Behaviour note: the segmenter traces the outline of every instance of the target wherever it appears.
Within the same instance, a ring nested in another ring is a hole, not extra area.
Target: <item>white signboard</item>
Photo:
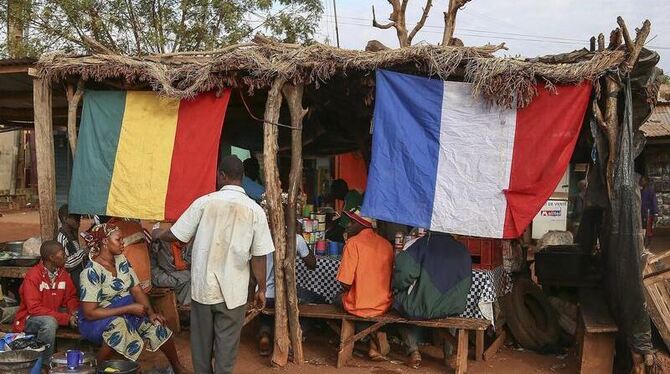
[[[539,212],[533,220],[532,229],[532,239],[539,239],[549,231],[554,230],[565,231],[567,228],[568,200],[548,200],[543,206]]]

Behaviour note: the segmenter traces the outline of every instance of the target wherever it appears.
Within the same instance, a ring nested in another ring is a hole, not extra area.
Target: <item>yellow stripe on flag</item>
[[[153,92],[127,91],[125,107],[107,204],[107,214],[113,216],[163,220],[165,212],[165,202],[167,191],[179,109],[179,100],[161,97]]]

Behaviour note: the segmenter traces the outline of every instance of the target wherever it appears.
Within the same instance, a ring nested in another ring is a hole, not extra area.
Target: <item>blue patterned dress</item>
[[[169,339],[172,334],[171,330],[162,325],[154,325],[147,318],[128,314],[97,320],[88,320],[83,317],[84,313],[79,312],[79,328],[83,337],[94,343],[100,344],[104,342],[118,353],[131,360],[136,361],[143,349],[145,342],[148,344],[147,349],[152,352],[158,350],[163,343]],[[97,302],[101,308],[125,306],[135,302],[129,290],[140,282],[125,256],[119,254],[115,259],[117,277],[95,261],[91,260],[81,273],[80,301],[85,302]]]

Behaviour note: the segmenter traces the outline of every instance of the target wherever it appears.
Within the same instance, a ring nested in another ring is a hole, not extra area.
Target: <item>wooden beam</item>
[[[0,66],[0,74],[9,74],[24,73],[28,73],[29,69],[34,65],[31,64],[21,64],[23,65],[18,65]]]
[[[50,82],[45,79],[39,78],[33,80],[34,106],[35,140],[37,171],[41,237],[43,241],[47,240],[51,240],[55,238],[57,226],[56,221],[55,174],[55,164],[52,117],[52,94]]]
[[[491,344],[485,351],[483,355],[484,360],[490,360],[494,358],[498,351],[503,345],[505,341],[506,337],[506,332],[504,328]]]
[[[286,311],[286,292],[284,278],[284,263],[286,248],[286,241],[284,215],[281,199],[281,188],[277,163],[278,131],[276,124],[278,123],[282,101],[281,89],[286,81],[282,78],[276,78],[268,92],[264,117],[264,141],[263,166],[266,188],[266,201],[268,209],[268,217],[275,247],[274,257],[275,271],[275,323],[274,346],[272,358],[272,363],[282,367],[287,364],[289,351],[288,326]]]
[[[287,310],[291,342],[294,354],[293,361],[299,364],[304,363],[304,354],[302,344],[302,332],[299,319],[298,300],[296,286],[296,221],[297,199],[301,189],[303,162],[302,157],[302,137],[303,119],[307,112],[302,105],[304,87],[300,85],[284,84],[282,91],[288,105],[291,119],[292,134],[291,147],[291,166],[288,190],[287,235],[287,248],[285,266],[285,274],[288,310]]]
[[[76,88],[69,83],[66,87],[66,95],[68,103],[67,120],[67,125],[68,139],[72,155],[74,157],[76,148],[77,136],[77,109],[84,92],[84,81],[79,79]]]

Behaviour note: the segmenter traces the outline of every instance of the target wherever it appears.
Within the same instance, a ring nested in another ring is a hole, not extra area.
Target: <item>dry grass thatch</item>
[[[132,85],[147,85],[167,96],[185,98],[192,97],[198,93],[228,87],[244,87],[250,91],[269,87],[276,76],[280,76],[292,82],[318,86],[332,79],[343,78],[354,72],[366,74],[381,68],[412,72],[445,79],[457,76],[473,83],[475,93],[495,103],[509,107],[515,105],[524,106],[536,95],[535,86],[539,81],[552,88],[554,84],[578,84],[583,81],[594,81],[610,69],[616,68],[625,58],[623,51],[612,51],[581,53],[569,63],[544,62],[540,59],[530,60],[494,57],[492,53],[499,48],[494,46],[476,47],[446,47],[423,45],[374,52],[347,50],[319,44],[306,46],[288,45],[264,41],[237,45],[214,51],[134,57],[108,54],[74,57],[56,53],[43,55],[37,65],[39,75],[55,81],[74,78],[94,81],[119,80]]]

